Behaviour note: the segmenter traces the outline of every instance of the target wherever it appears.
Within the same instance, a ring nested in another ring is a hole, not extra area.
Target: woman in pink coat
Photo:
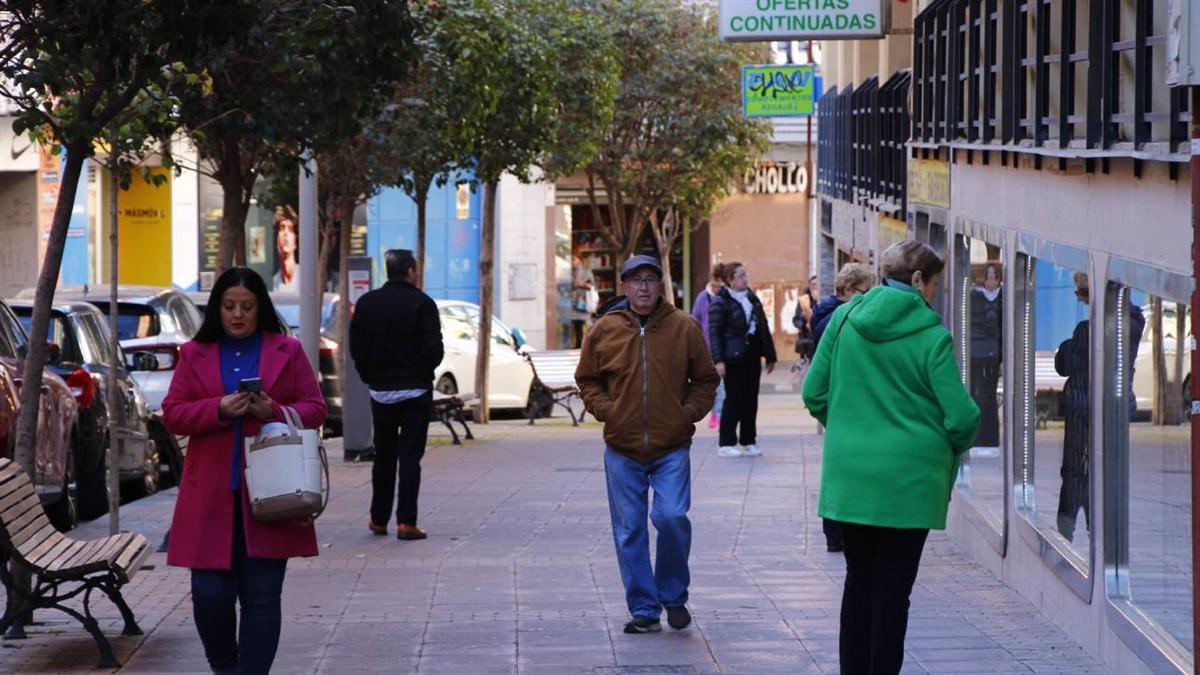
[[[280,405],[294,407],[307,429],[320,427],[327,410],[317,380],[299,342],[284,335],[262,277],[247,267],[228,269],[213,286],[202,327],[192,341],[184,345],[163,408],[165,425],[173,434],[191,436],[172,524],[167,563],[192,569],[193,615],[211,668],[217,673],[267,674],[277,650],[281,624],[280,600],[288,557],[317,555],[315,532],[311,519],[263,523],[253,519],[243,484],[242,439],[256,435],[263,423],[284,420]],[[239,392],[241,380],[261,380],[261,393]],[[235,612],[235,602],[241,605],[240,627]]]

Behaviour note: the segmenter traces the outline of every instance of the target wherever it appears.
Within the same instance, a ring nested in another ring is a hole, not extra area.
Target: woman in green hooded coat
[[[945,261],[928,245],[906,240],[889,247],[880,259],[883,284],[839,307],[830,319],[804,383],[803,398],[811,414],[826,428],[818,515],[841,523],[847,567],[841,612],[840,645],[841,672],[847,675],[898,673],[902,664],[910,596],[928,530],[945,528],[947,509],[960,454],[970,448],[979,424],[979,410],[960,378],[951,335],[942,325],[940,316],[930,308]]]

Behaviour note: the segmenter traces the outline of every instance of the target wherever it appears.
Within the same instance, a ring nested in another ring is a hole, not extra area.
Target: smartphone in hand
[[[240,380],[238,391],[257,394],[261,392],[261,379],[256,377],[257,378],[244,378]]]

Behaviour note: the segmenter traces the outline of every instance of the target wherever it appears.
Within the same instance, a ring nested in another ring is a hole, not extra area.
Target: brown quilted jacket
[[[690,446],[696,422],[703,418],[711,408],[720,379],[714,368],[700,328],[690,316],[661,300],[643,328],[632,310],[623,309],[604,315],[586,336],[575,376],[586,409],[604,424],[604,441],[615,450],[644,463],[650,463],[677,449]]]

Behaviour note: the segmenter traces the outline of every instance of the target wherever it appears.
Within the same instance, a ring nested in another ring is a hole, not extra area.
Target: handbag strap
[[[283,414],[284,420],[289,425],[289,431],[291,435],[298,435],[298,431],[303,428],[303,422],[298,413],[293,407],[281,405],[280,407]]]

